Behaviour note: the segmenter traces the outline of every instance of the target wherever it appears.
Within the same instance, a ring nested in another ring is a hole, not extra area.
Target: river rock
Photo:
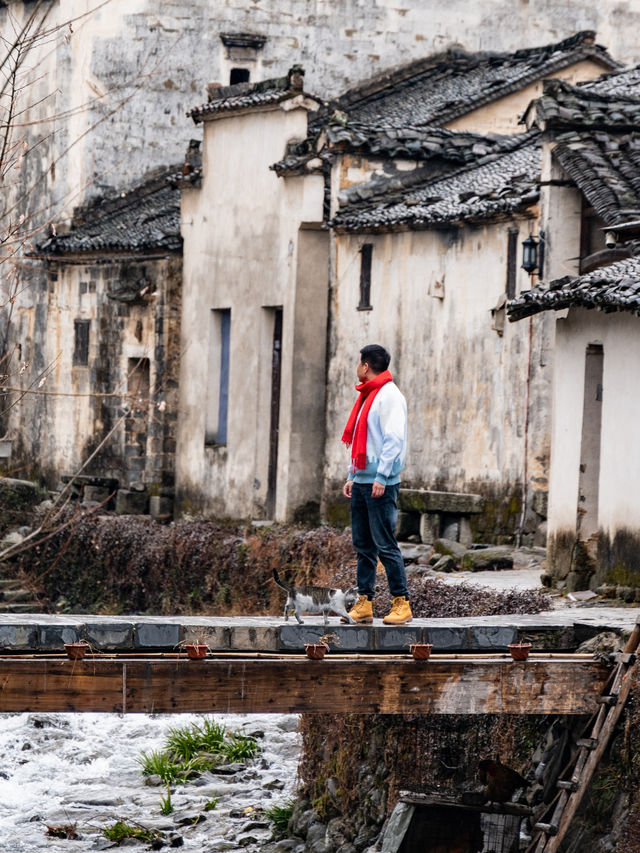
[[[8,533],[0,540],[0,549],[1,551],[18,546],[24,541],[24,536],[16,530]]]
[[[292,838],[286,838],[288,839],[283,839],[273,844],[272,849],[272,853],[288,853],[295,847],[300,843],[300,839]]]
[[[623,648],[625,644],[623,639],[614,632],[606,631],[600,633],[579,645],[575,653],[605,653],[605,654],[619,651]]]
[[[466,553],[467,549],[463,544],[458,541],[443,538],[439,538],[434,543],[434,548],[436,552],[442,555],[448,555],[460,559]]]
[[[430,554],[432,550],[431,546],[423,544],[403,543],[398,543],[405,563],[409,563],[416,562],[421,557],[427,554]]]
[[[514,558],[514,549],[509,546],[491,546],[493,547],[466,551],[461,561],[461,568],[465,571],[478,572],[476,571],[511,569],[513,568]]]
[[[215,775],[233,775],[240,772],[244,771],[246,769],[246,765],[241,763],[232,763],[220,765],[209,771]]]
[[[307,832],[306,845],[309,850],[313,853],[329,853],[330,849],[326,842],[326,832],[327,828],[325,824],[321,823],[312,823],[309,827]]]
[[[435,573],[439,572],[450,573],[457,570],[457,564],[455,558],[449,555],[442,555],[433,566],[432,569]]]

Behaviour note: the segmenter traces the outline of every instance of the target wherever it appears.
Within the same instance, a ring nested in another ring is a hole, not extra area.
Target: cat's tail
[[[280,578],[275,568],[272,571],[274,581],[275,581],[277,585],[289,592],[290,587],[283,583]]]

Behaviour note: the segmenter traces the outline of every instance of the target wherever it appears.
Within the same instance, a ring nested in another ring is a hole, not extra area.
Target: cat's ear
[[[357,596],[358,594],[358,589],[357,585],[355,585],[346,590],[346,594],[348,595]]]

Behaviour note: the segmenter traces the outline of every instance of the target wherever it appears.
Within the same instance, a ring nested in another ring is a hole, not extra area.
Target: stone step
[[[0,601],[0,613],[6,614],[15,613],[17,614],[22,613],[36,613],[41,611],[41,606],[35,602],[9,603]]]
[[[21,588],[6,588],[0,590],[0,602],[10,603],[13,602],[33,602],[33,595],[31,591]]]

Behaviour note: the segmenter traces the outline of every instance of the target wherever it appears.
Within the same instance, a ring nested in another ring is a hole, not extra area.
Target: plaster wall
[[[530,361],[533,393],[531,397],[528,442],[530,487],[545,490],[549,437],[547,416],[550,370],[540,355],[544,326],[534,327],[530,341],[528,324],[506,324],[502,336],[492,329],[492,310],[505,290],[507,263],[507,232],[513,221],[482,226],[374,235],[336,235],[336,272],[332,295],[327,430],[327,494],[335,492],[346,477],[348,454],[339,439],[354,399],[354,363],[360,347],[373,342],[386,346],[392,354],[391,370],[408,400],[409,448],[403,482],[408,486],[458,491],[508,492],[519,496],[524,473],[526,389]],[[358,311],[360,248],[364,242],[373,243],[371,311]],[[530,287],[527,275],[518,270],[517,291]],[[519,241],[529,232],[529,222],[521,221]]]
[[[307,358],[315,364],[323,364],[326,333],[326,249],[299,237],[301,224],[321,223],[324,192],[323,176],[280,179],[268,167],[282,155],[286,141],[306,135],[307,112],[299,101],[298,107],[251,112],[205,123],[202,188],[183,193],[184,274],[180,422],[177,462],[178,491],[183,506],[196,506],[210,513],[238,517],[261,517],[266,513],[269,446],[271,363],[274,309],[282,308],[283,325],[276,518],[289,518],[300,499],[310,500],[308,486],[291,485],[293,477],[305,475],[292,468],[303,446],[296,412],[307,410],[307,417],[322,425],[323,394],[316,381],[302,382],[297,372]],[[228,434],[226,445],[205,445],[205,406],[208,384],[215,381],[221,365],[207,354],[210,310],[231,309]],[[318,481],[312,484],[319,500]]]
[[[554,407],[549,505],[549,534],[555,534],[566,529],[575,531],[578,500],[579,471],[581,460],[581,439],[586,348],[590,344],[601,344],[604,351],[602,421],[598,499],[598,526],[613,538],[618,530],[628,528],[640,534],[640,508],[633,498],[640,475],[640,455],[635,438],[637,424],[640,420],[640,404],[636,390],[636,380],[640,366],[640,339],[638,335],[638,318],[627,313],[607,315],[583,309],[571,309],[566,319],[558,319],[556,326],[556,363],[553,396]]]

